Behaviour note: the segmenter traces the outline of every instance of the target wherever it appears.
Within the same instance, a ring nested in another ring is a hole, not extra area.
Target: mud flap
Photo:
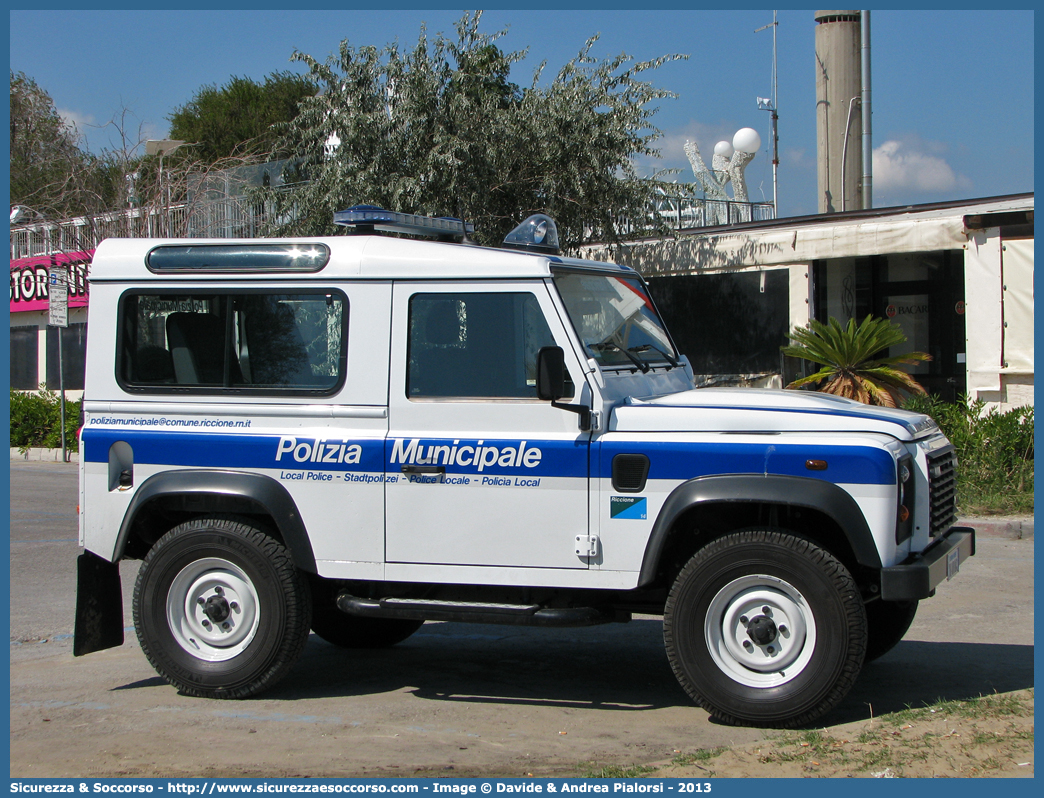
[[[73,655],[78,656],[122,645],[124,640],[122,588],[118,563],[110,562],[90,552],[85,552],[77,558],[77,598],[74,631]]]

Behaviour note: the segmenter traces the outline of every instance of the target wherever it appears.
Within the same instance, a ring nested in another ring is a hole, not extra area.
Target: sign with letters
[[[50,269],[57,266],[66,270],[66,283],[69,308],[86,307],[88,303],[88,273],[94,252],[90,250],[19,259],[10,261],[10,313],[49,310]]]
[[[49,326],[68,327],[68,285],[67,272],[65,266],[52,266],[48,271],[48,307],[49,315],[48,322]]]

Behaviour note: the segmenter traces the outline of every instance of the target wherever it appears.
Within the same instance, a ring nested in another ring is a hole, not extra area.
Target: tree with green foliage
[[[63,241],[79,249],[93,249],[103,237],[155,235],[157,231],[166,236],[208,235],[211,223],[226,233],[227,219],[207,213],[204,206],[213,199],[225,203],[226,209],[233,204],[249,205],[251,200],[242,186],[251,180],[250,172],[271,147],[271,138],[255,143],[254,153],[241,138],[228,146],[239,151],[234,155],[202,157],[197,146],[180,148],[162,157],[141,154],[146,138],[142,125],[134,128],[132,111],[121,109],[102,128],[109,130],[111,146],[96,155],[82,148],[79,133],[62,119],[49,95],[31,77],[11,71],[11,203],[26,208],[21,222],[78,220],[64,228]],[[316,90],[306,79],[287,74],[271,76],[267,84],[273,96],[287,95],[269,106],[295,110],[271,118],[289,119],[296,110],[297,95],[289,87],[308,85],[307,93]],[[143,210],[141,214],[113,217],[111,213],[132,207]],[[270,127],[267,123],[254,126],[265,135]],[[183,209],[173,216],[166,211],[173,205]],[[258,109],[257,120],[264,116]]]
[[[654,101],[675,96],[641,79],[644,74],[682,56],[667,56],[634,64],[626,54],[598,62],[591,54],[596,36],[546,84],[541,82],[543,65],[525,90],[509,81],[510,70],[526,53],[502,51],[496,44],[506,31],[490,35],[479,32],[480,13],[464,15],[456,24],[456,39],[421,34],[412,50],[400,50],[398,45],[353,47],[343,40],[338,54],[324,63],[297,51],[291,59],[305,63],[320,92],[302,101],[300,115],[280,128],[278,149],[294,159],[302,185],[290,194],[271,192],[268,199],[277,206],[273,218],[291,219],[273,228],[277,234],[316,235],[334,233],[333,212],[362,202],[411,213],[460,216],[476,224],[476,236],[482,243],[496,243],[529,213],[544,212],[556,219],[564,247],[595,240],[618,241],[617,218],[646,219],[653,204],[655,181],[637,176],[632,160],[638,156],[658,156],[653,144],[660,133],[651,123]]]
[[[887,320],[868,316],[857,326],[854,318],[844,327],[833,317],[829,318],[827,324],[811,319],[808,329],[796,327],[789,336],[794,343],[781,349],[785,355],[810,361],[822,367],[816,372],[791,382],[786,388],[797,388],[826,381],[820,391],[868,404],[897,407],[903,393],[925,394],[924,388],[898,366],[931,360],[930,355],[922,352],[912,352],[891,357],[877,357],[884,351],[907,340],[901,329]]]
[[[10,204],[24,206],[41,216],[56,218],[80,215],[103,201],[107,185],[102,175],[96,173],[97,160],[80,150],[78,132],[61,118],[50,95],[30,77],[21,72],[10,71]]]
[[[935,421],[955,449],[959,466],[957,473],[958,506],[963,514],[1032,513],[1034,506],[1034,409],[1032,405],[1016,407],[1004,410],[997,406],[986,407],[986,401],[962,396],[958,402],[948,403],[927,395],[917,395],[906,398],[902,408],[928,415]]]
[[[174,110],[167,118],[171,125],[169,138],[196,143],[196,158],[209,162],[253,152],[267,152],[272,150],[276,137],[272,130],[273,125],[290,121],[296,117],[300,102],[316,93],[316,85],[306,76],[285,71],[269,74],[261,84],[249,78],[233,76],[224,86],[209,85],[199,89],[192,100]]]

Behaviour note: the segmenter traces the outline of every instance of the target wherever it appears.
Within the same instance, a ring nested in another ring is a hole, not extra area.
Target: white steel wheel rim
[[[719,590],[710,603],[705,622],[705,639],[710,656],[719,669],[735,681],[747,687],[766,688],[785,684],[798,676],[808,664],[814,651],[816,642],[816,623],[811,609],[800,592],[784,580],[768,575],[747,575],[730,582]],[[749,631],[752,623],[763,628],[760,640],[752,637]]]
[[[242,569],[230,561],[220,558],[205,558],[193,562],[182,569],[174,579],[168,592],[166,607],[168,623],[174,638],[180,647],[197,658],[213,662],[229,660],[243,652],[253,640],[259,624],[259,601],[253,583]],[[217,605],[207,612],[207,601]]]

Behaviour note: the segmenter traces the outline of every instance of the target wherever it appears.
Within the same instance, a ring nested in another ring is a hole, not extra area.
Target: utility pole
[[[861,101],[863,137],[862,142],[863,173],[862,182],[862,193],[863,209],[873,208],[872,195],[872,158],[871,81],[870,10],[862,10],[860,27],[861,37],[861,80],[862,86]]]
[[[63,333],[68,326],[68,271],[66,265],[58,265],[56,256],[52,254],[48,274],[48,325],[56,328],[58,339],[58,360],[60,415],[60,433],[62,462],[68,462],[66,449],[65,430],[66,425],[63,350]]]

